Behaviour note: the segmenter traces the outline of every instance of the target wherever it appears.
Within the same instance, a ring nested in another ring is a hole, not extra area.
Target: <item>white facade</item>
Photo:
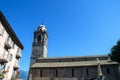
[[[16,77],[17,79],[19,66],[19,61],[21,57],[21,50],[22,50],[16,43],[14,39],[11,38],[16,37],[16,35],[15,35],[13,31],[13,33],[15,36],[11,36],[9,32],[8,34],[8,29],[7,31],[4,25],[3,26],[3,22],[4,21],[0,20],[0,79],[5,80],[15,80]]]

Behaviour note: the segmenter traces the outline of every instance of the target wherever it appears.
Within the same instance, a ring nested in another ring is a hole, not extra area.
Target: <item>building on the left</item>
[[[21,52],[24,48],[22,44],[13,30],[5,17],[1,11],[0,14],[0,80],[16,80],[18,76],[19,72],[19,63],[21,56]]]

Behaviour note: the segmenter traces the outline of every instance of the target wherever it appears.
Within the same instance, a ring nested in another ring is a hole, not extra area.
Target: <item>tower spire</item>
[[[33,48],[32,51],[30,64],[32,65],[33,64],[37,61],[35,60],[40,57],[43,58],[47,57],[47,43],[48,37],[46,29],[44,23],[43,25],[43,21],[42,23],[39,27],[38,25],[38,29],[35,31],[34,32],[34,38],[32,48]]]
[[[44,22],[42,20],[41,25],[44,25]]]

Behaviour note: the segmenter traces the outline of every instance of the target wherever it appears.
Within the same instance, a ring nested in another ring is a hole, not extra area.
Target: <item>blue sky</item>
[[[48,57],[72,56],[76,56],[97,55],[102,55],[110,53],[110,49],[117,41],[120,37],[120,1],[118,0],[0,0],[0,9],[3,13],[7,19],[13,29],[23,44],[25,48],[22,53],[22,57],[20,63],[20,69],[25,70],[25,71],[29,70],[30,57],[31,53],[33,38],[33,33],[41,23],[43,21],[46,26],[49,38],[48,41]]]

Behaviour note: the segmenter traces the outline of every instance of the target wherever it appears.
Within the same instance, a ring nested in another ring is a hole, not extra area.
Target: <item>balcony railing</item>
[[[4,47],[6,50],[11,49],[12,45],[12,41],[11,43],[10,41],[6,43],[5,42]]]
[[[4,47],[6,50],[11,49],[12,45],[12,41],[11,40],[9,36],[4,45]]]
[[[21,53],[17,53],[16,56],[17,59],[21,58]]]
[[[19,69],[19,65],[17,59],[14,65],[14,70],[15,70]]]
[[[4,47],[6,50],[11,49],[11,48],[10,44],[7,43],[6,42]]]
[[[19,66],[14,66],[14,70],[15,70],[19,69]]]

